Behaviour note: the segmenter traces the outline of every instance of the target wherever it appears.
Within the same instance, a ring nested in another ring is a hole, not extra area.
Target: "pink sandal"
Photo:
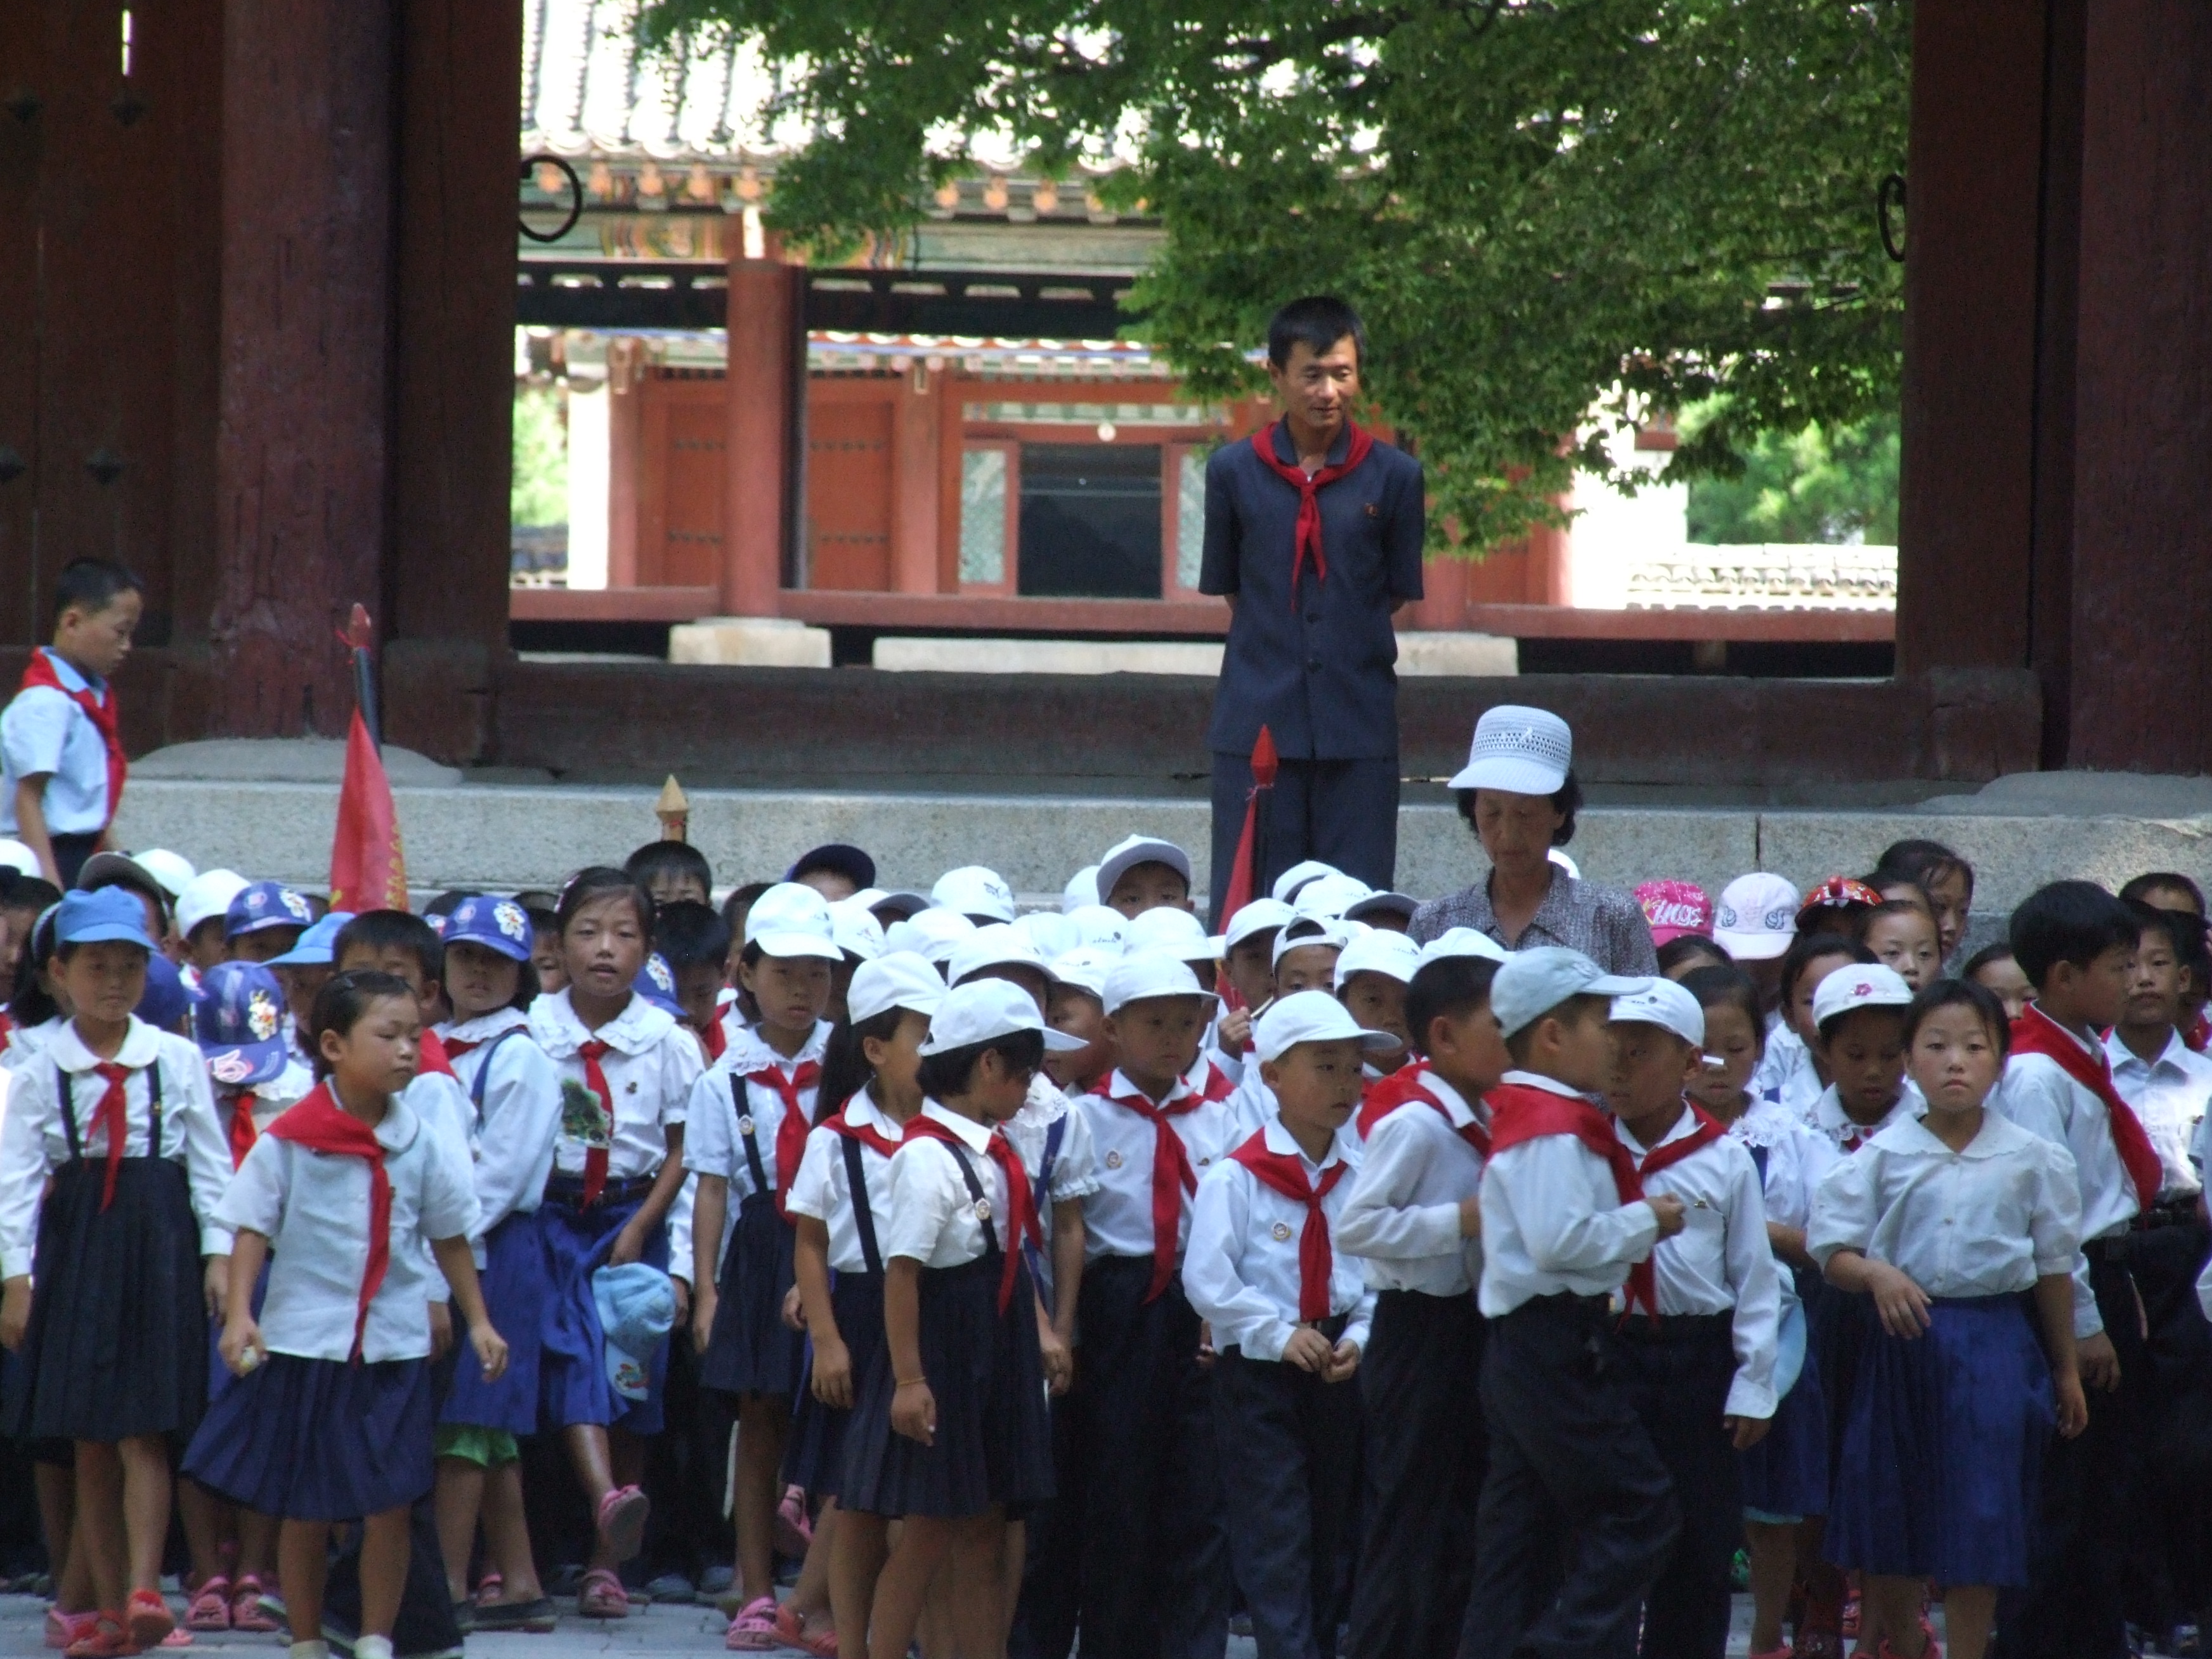
[[[486,1606],[497,1603],[502,1596],[504,1589],[503,1575],[495,1570],[486,1573],[479,1582],[474,1600],[477,1606]]]
[[[49,1649],[63,1651],[94,1630],[100,1616],[97,1609],[69,1613],[51,1607],[46,1613],[44,1631],[44,1645]]]
[[[641,1547],[643,1533],[650,1510],[650,1501],[639,1487],[629,1486],[610,1490],[600,1501],[596,1513],[596,1528],[602,1547],[619,1563],[635,1558]]]
[[[232,1628],[231,1607],[232,1589],[229,1580],[218,1572],[204,1580],[190,1600],[184,1622],[185,1629],[197,1632],[226,1632]]]
[[[262,1606],[265,1586],[255,1574],[240,1574],[234,1582],[230,1615],[230,1628],[235,1632],[256,1633],[275,1632],[284,1627]]]
[[[607,1569],[592,1569],[585,1574],[577,1595],[579,1616],[599,1620],[626,1620],[629,1611],[629,1597],[616,1574]]]
[[[811,1544],[812,1528],[803,1489],[794,1486],[786,1487],[776,1510],[773,1547],[787,1559],[800,1559],[805,1556]]]
[[[806,1635],[804,1619],[795,1612],[787,1602],[776,1607],[775,1628],[779,1641],[785,1646],[815,1656],[817,1659],[841,1659],[835,1627],[825,1627],[814,1636]]]
[[[773,1595],[763,1595],[746,1603],[733,1618],[726,1634],[726,1649],[739,1651],[772,1651],[784,1645],[779,1632],[778,1607]]]

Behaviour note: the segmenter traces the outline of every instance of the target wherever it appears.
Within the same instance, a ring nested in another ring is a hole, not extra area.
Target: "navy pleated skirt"
[[[206,1407],[208,1328],[199,1242],[185,1169],[172,1160],[140,1157],[120,1160],[113,1200],[104,1211],[105,1158],[72,1160],[56,1171],[41,1210],[35,1257],[35,1284],[17,1384],[7,1402],[6,1432],[16,1439],[111,1443],[145,1435],[190,1436]]]
[[[799,1387],[805,1364],[805,1336],[782,1321],[783,1302],[795,1283],[795,1229],[778,1214],[772,1194],[757,1191],[744,1199],[720,1267],[718,1304],[708,1347],[701,1357],[699,1376],[702,1387],[731,1395],[764,1395],[791,1401]]]
[[[428,1361],[418,1359],[359,1364],[271,1353],[260,1366],[238,1379],[210,1409],[186,1454],[182,1471],[202,1486],[255,1512],[294,1520],[347,1522],[410,1504],[429,1491],[434,1482],[434,1387]]]
[[[1002,1505],[1008,1519],[1021,1518],[1054,1495],[1050,1428],[1036,1322],[1035,1299],[1025,1266],[1018,1265],[1014,1290],[1004,1316],[996,1306],[1003,1258],[995,1252],[957,1267],[924,1270],[920,1277],[919,1340],[923,1370],[937,1406],[934,1443],[927,1447],[892,1430],[889,1414],[896,1390],[888,1343],[875,1354],[846,1432],[842,1506],[882,1516],[968,1516]]]
[[[1807,1347],[1802,1366],[1792,1389],[1779,1401],[1768,1435],[1740,1455],[1743,1504],[1753,1518],[1771,1522],[1792,1522],[1827,1514],[1830,1502],[1829,1415],[1820,1352],[1815,1308],[1826,1298],[1841,1298],[1845,1294],[1820,1283],[1816,1273],[1800,1269],[1796,1279],[1806,1310]]]
[[[225,1321],[217,1318],[210,1320],[208,1347],[208,1385],[207,1398],[210,1407],[237,1380],[220,1355],[220,1342]],[[252,1310],[258,1322],[264,1308],[273,1257],[265,1255],[252,1293]]]
[[[1944,1585],[2018,1587],[2027,1582],[2029,1535],[2037,1509],[2041,1455],[2055,1419],[2049,1367],[2032,1328],[2024,1297],[1936,1300],[1929,1329],[1916,1340],[1875,1334],[1866,1345],[1848,1412],[1834,1503],[1826,1535],[1827,1553],[1837,1565],[1879,1574],[1929,1577]]]
[[[854,1413],[823,1405],[812,1394],[810,1372],[799,1388],[782,1472],[785,1483],[797,1485],[817,1499],[839,1498],[842,1487],[847,1431]],[[857,1402],[884,1342],[882,1275],[860,1271],[837,1273],[830,1300],[839,1335],[847,1346]]]
[[[647,1359],[648,1394],[645,1400],[632,1401],[615,1392],[607,1376],[605,1341],[592,1289],[592,1273],[606,1262],[614,1238],[642,1205],[645,1199],[582,1209],[550,1193],[532,1218],[541,1244],[545,1286],[539,1360],[538,1425],[548,1430],[580,1424],[607,1425],[646,1437],[662,1430],[668,1344],[664,1339]],[[665,1271],[669,1257],[665,1227],[652,1230],[640,1259]]]
[[[441,1424],[502,1430],[519,1436],[533,1433],[537,1428],[546,1292],[544,1243],[532,1214],[516,1213],[507,1217],[484,1237],[486,1263],[480,1281],[490,1322],[508,1344],[508,1365],[498,1381],[484,1383],[480,1365],[472,1363],[453,1366],[453,1382],[437,1416]],[[457,1346],[465,1346],[465,1334],[457,1328]]]

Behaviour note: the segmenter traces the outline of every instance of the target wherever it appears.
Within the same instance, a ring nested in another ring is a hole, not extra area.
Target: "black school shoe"
[[[554,1599],[543,1595],[532,1601],[476,1605],[471,1629],[477,1632],[521,1632],[543,1634],[555,1630],[558,1620]]]

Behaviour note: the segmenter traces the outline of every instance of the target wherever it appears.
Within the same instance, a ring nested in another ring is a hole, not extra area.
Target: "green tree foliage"
[[[931,187],[969,167],[963,135],[1010,135],[1049,173],[1115,152],[1130,160],[1103,188],[1111,202],[1158,216],[1168,246],[1137,290],[1139,325],[1202,396],[1223,396],[1260,383],[1245,356],[1273,307],[1302,292],[1338,291],[1361,307],[1373,337],[1376,415],[1417,446],[1438,500],[1438,534],[1475,550],[1543,520],[1576,466],[1612,477],[1589,416],[1614,422],[1726,394],[1723,410],[1674,454],[1673,477],[1734,471],[1759,432],[1855,420],[1894,401],[1900,341],[1901,276],[1880,249],[1873,208],[1878,179],[1904,162],[1909,10],[1905,0],[647,0],[640,25],[648,44],[678,50],[735,33],[785,66],[779,111],[817,136],[779,175],[769,222],[823,252],[912,224]]]
[[[1689,540],[1698,543],[1842,543],[1853,540],[1892,546],[1898,541],[1899,422],[1893,411],[1854,422],[1826,428],[1815,422],[1794,434],[1770,431],[1760,434],[1747,454],[1740,476],[1693,480],[1688,500]]]
[[[567,440],[562,390],[555,386],[518,386],[514,412],[511,522],[520,526],[540,526],[565,524],[568,519]]]

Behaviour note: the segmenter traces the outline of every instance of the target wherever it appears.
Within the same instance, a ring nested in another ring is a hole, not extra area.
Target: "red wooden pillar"
[[[771,618],[778,614],[790,515],[800,508],[790,499],[795,448],[794,392],[804,369],[797,356],[801,270],[778,260],[744,258],[738,237],[728,266],[726,505],[724,515],[719,602],[723,615]]]
[[[932,371],[919,362],[906,377],[896,398],[893,435],[893,504],[889,588],[905,594],[937,592],[938,574],[941,425],[945,405],[942,390],[950,369]]]

